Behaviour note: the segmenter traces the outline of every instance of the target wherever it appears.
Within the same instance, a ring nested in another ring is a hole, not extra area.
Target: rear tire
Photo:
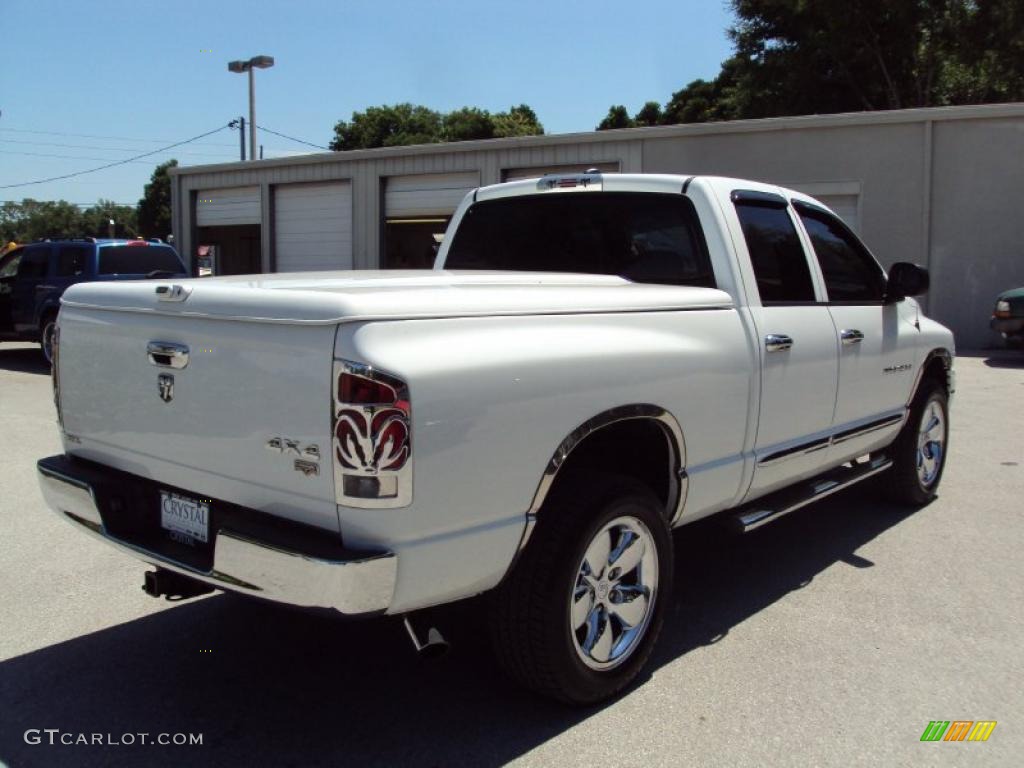
[[[948,396],[942,384],[932,379],[923,382],[911,406],[909,417],[891,449],[894,461],[889,488],[889,494],[893,501],[910,506],[922,506],[934,499],[944,470],[949,441]]]
[[[650,656],[672,597],[673,563],[671,537],[662,506],[648,488],[627,478],[609,477],[594,482],[573,496],[545,505],[530,543],[513,571],[492,596],[490,611],[490,637],[499,663],[515,681],[543,695],[574,705],[590,704],[612,697],[633,681]]]

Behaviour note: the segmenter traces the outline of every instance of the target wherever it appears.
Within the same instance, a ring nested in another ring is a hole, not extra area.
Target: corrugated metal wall
[[[991,301],[1000,290],[1024,284],[1024,220],[1016,212],[1024,171],[1024,103],[850,114],[651,128],[338,153],[243,164],[178,169],[172,177],[175,237],[183,257],[193,258],[196,199],[199,191],[256,185],[260,188],[264,272],[272,265],[272,188],[296,182],[352,181],[352,255],[355,268],[373,268],[379,265],[385,178],[418,174],[477,173],[482,185],[500,183],[503,170],[529,167],[616,164],[622,172],[638,172],[729,175],[783,184],[835,201],[885,265],[901,259],[923,263],[933,272],[932,290],[926,301],[930,313],[953,328],[961,345],[976,347],[996,340],[987,327]]]

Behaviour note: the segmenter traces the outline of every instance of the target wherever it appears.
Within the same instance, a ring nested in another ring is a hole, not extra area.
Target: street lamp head
[[[252,66],[258,68],[270,68],[275,64],[273,56],[261,55],[251,58],[248,63]]]
[[[228,67],[229,71],[237,73],[243,73],[249,69],[249,63],[241,60],[236,60],[228,63]]]

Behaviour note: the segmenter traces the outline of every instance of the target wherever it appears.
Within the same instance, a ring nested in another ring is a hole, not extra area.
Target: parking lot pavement
[[[491,664],[472,602],[446,610],[437,618],[454,651],[434,662],[418,661],[396,620],[348,624],[218,594],[177,604],[154,600],[141,593],[143,566],[83,536],[44,510],[34,475],[35,460],[60,451],[49,381],[35,346],[2,344],[0,359],[0,760],[10,766],[168,765],[607,766],[753,765],[1019,765],[1024,750],[1023,499],[1024,495],[1024,355],[999,352],[959,358],[948,467],[939,500],[914,513],[879,502],[873,489],[854,488],[739,539],[707,521],[677,532],[677,595],[646,680],[621,700],[581,712],[558,707],[509,686]],[[46,728],[126,742],[122,734],[202,733],[202,746],[72,745],[26,744],[25,730]],[[996,720],[998,724],[987,743],[921,743],[921,735],[931,720]]]

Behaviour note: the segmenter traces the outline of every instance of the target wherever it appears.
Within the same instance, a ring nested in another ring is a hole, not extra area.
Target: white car
[[[935,496],[945,463],[954,350],[951,332],[925,317],[913,296],[927,289],[927,272],[909,263],[896,264],[887,275],[853,233],[829,210],[797,191],[736,179],[587,173],[486,186],[467,195],[447,231],[433,272],[334,272],[75,285],[63,297],[53,381],[65,453],[38,462],[45,500],[61,517],[145,562],[150,594],[187,595],[217,588],[351,616],[404,615],[483,593],[498,657],[513,677],[538,691],[575,704],[603,700],[628,686],[648,658],[673,597],[672,529],[718,512],[739,531],[751,530],[807,503],[885,471],[895,498],[919,506]]]

